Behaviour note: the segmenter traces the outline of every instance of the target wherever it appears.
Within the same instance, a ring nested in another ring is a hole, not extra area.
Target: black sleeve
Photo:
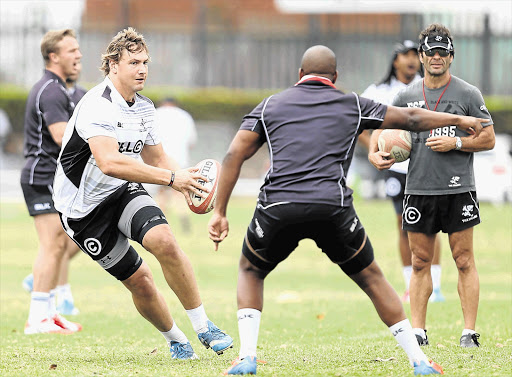
[[[45,122],[48,126],[58,122],[66,122],[70,119],[69,106],[69,98],[63,87],[59,83],[55,82],[48,85],[41,94],[40,98],[39,109],[43,117]]]

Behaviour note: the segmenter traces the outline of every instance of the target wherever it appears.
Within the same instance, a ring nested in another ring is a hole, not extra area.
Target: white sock
[[[414,328],[412,329],[414,334],[417,335],[421,336],[424,340],[426,337],[426,333],[424,329],[418,328]]]
[[[431,265],[431,272],[433,288],[434,290],[442,288],[441,287],[441,265],[437,264],[438,265]]]
[[[411,366],[413,366],[415,361],[417,362],[424,361],[428,364],[429,362],[428,358],[423,352],[420,347],[413,332],[411,325],[408,319],[405,319],[393,325],[389,328],[391,332],[399,344],[405,351],[409,359]]]
[[[62,303],[65,299],[69,301],[74,302],[73,297],[71,290],[70,284],[65,284],[63,285],[59,285],[56,287],[57,291],[57,300],[58,304]]]
[[[250,356],[256,356],[256,352],[261,316],[261,311],[249,308],[244,308],[237,311],[238,322],[240,342],[241,347],[239,353],[239,358],[241,359]]]
[[[409,289],[411,276],[412,274],[412,266],[404,266],[403,269],[403,275],[406,288],[407,292]]]
[[[49,306],[50,294],[45,292],[34,292],[34,290],[31,294],[31,300],[28,321],[29,324],[36,324],[49,317],[49,312],[48,314]]]
[[[171,340],[172,341],[176,341],[180,343],[187,343],[188,341],[187,337],[186,336],[179,328],[175,322],[174,322],[172,327],[169,331],[165,332],[161,332],[170,347]]]
[[[477,332],[476,331],[471,329],[464,329],[462,332],[462,336],[469,334],[473,334]]]
[[[48,308],[49,316],[52,317],[57,314],[58,314],[56,307],[56,295],[57,291],[56,289],[52,289],[51,291],[50,289],[49,306],[49,310]]]
[[[208,331],[208,327],[207,323],[208,319],[203,304],[200,305],[200,306],[194,309],[186,310],[187,315],[188,315],[194,329],[197,334],[199,334]]]

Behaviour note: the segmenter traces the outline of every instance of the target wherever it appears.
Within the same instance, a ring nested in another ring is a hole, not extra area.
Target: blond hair
[[[72,29],[63,29],[61,30],[51,30],[46,33],[43,37],[41,43],[41,52],[46,66],[50,61],[49,57],[50,53],[59,53],[58,43],[67,36],[77,39],[75,33]]]
[[[120,61],[123,50],[127,50],[128,52],[133,53],[144,51],[149,52],[145,41],[143,35],[139,33],[132,27],[129,27],[117,33],[117,34],[111,41],[101,58],[102,62],[100,69],[106,77],[110,71],[110,61],[117,63]]]

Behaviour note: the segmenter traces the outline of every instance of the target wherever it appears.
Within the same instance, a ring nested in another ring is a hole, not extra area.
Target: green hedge
[[[141,92],[157,104],[164,98],[170,96],[177,98],[181,106],[190,113],[195,120],[205,120],[224,121],[232,123],[237,128],[243,116],[249,112],[264,98],[277,91],[256,91],[236,90],[224,88],[190,89],[167,87],[152,87]],[[28,94],[28,90],[17,87],[0,85],[0,107],[6,111],[9,117],[15,133],[22,133],[26,98]],[[506,97],[488,96],[486,100],[486,104],[493,117],[496,132],[503,132],[512,134],[512,97]]]

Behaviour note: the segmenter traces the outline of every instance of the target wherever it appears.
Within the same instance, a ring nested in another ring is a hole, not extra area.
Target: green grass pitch
[[[29,309],[29,295],[21,288],[21,281],[30,271],[38,246],[32,220],[22,204],[2,203],[0,209],[0,376],[218,376],[238,354],[239,345],[236,312],[236,291],[237,267],[242,239],[254,208],[255,199],[233,198],[228,212],[231,228],[228,238],[215,253],[205,231],[209,215],[193,215],[193,234],[183,234],[175,215],[170,214],[169,219],[181,246],[192,260],[205,307],[210,318],[235,338],[235,348],[219,356],[201,346],[181,305],[166,284],[156,260],[148,253],[137,246],[138,251],[151,267],[157,284],[166,298],[176,322],[189,338],[200,360],[188,361],[172,361],[162,336],[136,312],[127,290],[82,253],[71,264],[70,280],[80,316],[70,318],[83,324],[85,330],[75,335],[23,335],[23,329]],[[403,351],[396,344],[388,329],[379,319],[369,300],[356,285],[323,255],[312,241],[304,240],[292,255],[266,279],[264,307],[258,345],[258,357],[268,362],[258,367],[258,376],[409,376],[413,374]],[[458,343],[463,324],[457,289],[457,272],[449,250],[446,234],[442,238],[442,289],[447,302],[430,304],[427,321],[430,343],[424,352],[444,367],[447,376],[512,376],[512,206],[481,205],[483,223],[475,228],[475,251],[481,286],[480,306],[477,327],[482,345],[479,349],[460,349]],[[356,200],[356,209],[371,238],[377,260],[399,295],[404,291],[397,246],[394,215],[390,202]]]

